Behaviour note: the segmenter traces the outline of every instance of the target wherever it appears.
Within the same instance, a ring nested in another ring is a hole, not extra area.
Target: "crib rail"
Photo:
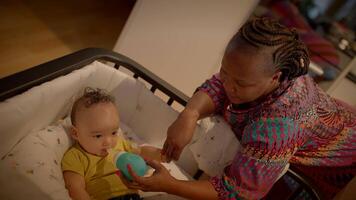
[[[133,72],[135,78],[140,77],[151,85],[151,90],[153,93],[157,89],[161,91],[169,97],[167,104],[171,105],[175,101],[185,107],[189,97],[145,68],[141,65],[129,58],[121,54],[112,51],[99,48],[87,48],[48,62],[0,79],[0,101],[3,101],[13,96],[20,94],[33,87],[61,76],[68,74],[75,70],[83,67],[97,60],[101,60],[114,63],[116,68],[123,67]]]

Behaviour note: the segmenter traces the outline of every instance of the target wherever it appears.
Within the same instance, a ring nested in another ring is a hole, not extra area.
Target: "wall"
[[[332,85],[328,88],[327,93],[336,98],[342,100],[347,103],[353,106],[356,106],[356,84],[346,78],[347,73],[351,72],[355,74],[356,70],[356,58],[354,58],[343,70],[339,75],[337,79],[333,81]]]
[[[229,39],[249,16],[258,2],[258,0],[178,0],[138,0],[114,48],[115,51],[130,57],[190,96],[199,85],[206,79],[218,71],[224,48]]]

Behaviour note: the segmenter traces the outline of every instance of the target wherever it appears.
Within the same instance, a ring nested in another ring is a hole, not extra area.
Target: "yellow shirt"
[[[122,183],[120,179],[115,173],[117,170],[112,161],[113,155],[109,154],[108,156],[102,157],[96,156],[85,152],[79,144],[75,144],[65,153],[61,163],[62,167],[62,171],[72,171],[77,173],[83,176],[85,180],[86,186],[86,190],[92,199],[105,200],[115,197],[121,196],[127,194],[137,193],[137,191],[129,189]],[[120,138],[114,150],[119,151],[125,151],[132,152],[133,148],[131,144],[127,141],[121,138]]]

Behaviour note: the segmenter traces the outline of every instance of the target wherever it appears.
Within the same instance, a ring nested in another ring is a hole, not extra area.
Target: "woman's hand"
[[[123,183],[129,188],[134,189],[145,191],[149,191],[164,192],[182,197],[189,199],[218,200],[218,195],[212,184],[208,180],[198,181],[186,181],[178,180],[171,176],[168,171],[163,165],[156,161],[152,160],[146,160],[146,163],[155,169],[155,171],[152,176],[148,177],[140,177],[135,174],[130,166],[128,166],[128,170],[133,180],[132,182],[127,181],[121,174],[119,174]]]
[[[120,176],[122,181],[128,188],[141,190],[144,191],[150,191],[169,192],[172,187],[172,186],[176,180],[175,178],[171,176],[169,172],[163,165],[158,162],[154,160],[146,160],[146,163],[150,166],[155,169],[155,171],[152,176],[148,177],[141,177],[135,174],[130,165],[127,166],[129,172],[133,180],[132,182],[127,181],[120,173],[119,176]]]
[[[169,162],[173,159],[178,160],[182,151],[186,145],[190,142],[193,136],[197,121],[199,118],[199,113],[193,111],[188,109],[185,109],[167,130],[167,137],[163,147],[162,154],[166,156],[167,162]]]

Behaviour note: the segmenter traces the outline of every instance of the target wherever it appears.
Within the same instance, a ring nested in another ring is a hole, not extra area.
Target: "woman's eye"
[[[243,87],[244,85],[239,82],[235,82],[235,85]]]
[[[253,84],[240,84],[241,87],[252,87],[256,85]]]
[[[116,135],[117,133],[117,131],[113,132],[112,131],[112,135]]]
[[[92,137],[98,138],[101,138],[101,135],[96,135]]]

